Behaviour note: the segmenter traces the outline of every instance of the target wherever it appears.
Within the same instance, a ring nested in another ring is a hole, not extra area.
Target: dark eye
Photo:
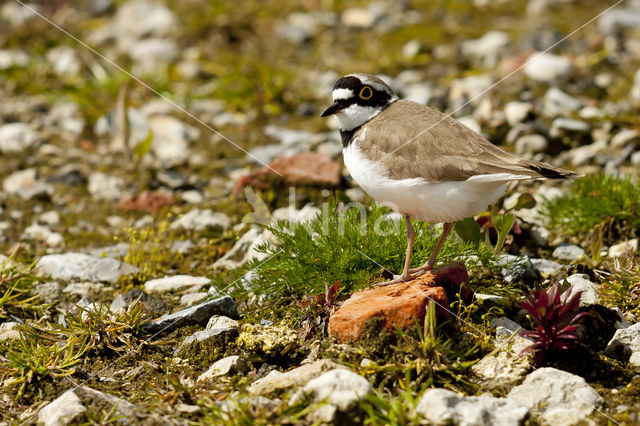
[[[370,86],[365,86],[360,90],[359,95],[360,99],[366,100],[370,99],[373,95],[373,91]]]

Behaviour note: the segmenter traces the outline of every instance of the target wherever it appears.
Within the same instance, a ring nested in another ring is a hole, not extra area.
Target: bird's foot
[[[397,275],[391,280],[375,284],[378,286],[383,286],[401,283],[404,282],[408,282],[413,280],[424,274],[424,271],[418,271],[414,274],[410,270],[409,273],[401,275]]]
[[[419,267],[410,269],[409,272],[409,274],[414,274],[418,273],[422,274],[433,269],[433,266],[426,264]]]

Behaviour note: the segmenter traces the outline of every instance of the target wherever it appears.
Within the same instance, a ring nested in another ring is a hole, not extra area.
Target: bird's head
[[[324,117],[335,114],[341,131],[348,131],[361,126],[375,116],[398,98],[391,88],[382,80],[375,76],[367,74],[350,74],[339,79],[335,84],[332,91],[333,103],[320,115]]]

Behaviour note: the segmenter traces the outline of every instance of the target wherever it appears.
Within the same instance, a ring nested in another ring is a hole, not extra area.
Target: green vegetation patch
[[[328,285],[340,280],[340,293],[345,294],[367,287],[373,282],[382,280],[391,273],[401,271],[405,256],[407,241],[404,220],[393,220],[387,208],[380,206],[348,208],[333,201],[323,205],[321,214],[315,219],[306,223],[280,222],[268,228],[281,243],[278,247],[265,243],[258,249],[267,255],[267,259],[250,261],[239,273],[244,273],[248,270],[253,270],[257,278],[251,280],[252,290],[257,294],[265,295],[269,298],[276,298],[288,295],[299,297],[322,293]],[[438,265],[462,259],[470,267],[476,262],[489,266],[493,264],[494,255],[490,247],[462,242],[451,236],[438,255]],[[425,263],[435,247],[440,231],[430,228],[429,224],[415,221],[414,225],[416,236],[412,259],[412,267]]]
[[[584,236],[598,224],[604,229],[604,236],[607,243],[614,242],[621,238],[627,239],[637,236],[640,225],[640,187],[629,178],[602,174],[597,174],[584,177],[575,181],[571,192],[567,195],[544,201],[541,208],[541,215],[548,220],[548,224],[553,233],[575,236]]]

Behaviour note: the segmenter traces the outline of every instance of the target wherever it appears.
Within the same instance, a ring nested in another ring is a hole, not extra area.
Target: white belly
[[[358,183],[365,192],[378,202],[394,210],[406,214],[415,219],[431,222],[454,222],[474,215],[486,210],[488,206],[504,193],[508,181],[522,179],[526,177],[504,174],[475,176],[465,181],[454,181],[431,183],[422,178],[418,178],[398,180],[387,177],[382,167],[366,159],[359,148],[356,139],[347,148],[343,149],[344,162],[353,179]]]

